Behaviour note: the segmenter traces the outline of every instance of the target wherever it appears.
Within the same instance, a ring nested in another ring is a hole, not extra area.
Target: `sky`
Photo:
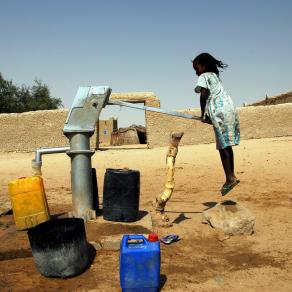
[[[79,86],[109,86],[113,92],[134,92],[141,91],[154,92],[160,99],[162,108],[172,110],[199,107],[199,96],[193,92],[197,79],[193,70],[191,60],[200,53],[207,52],[230,66],[220,74],[225,88],[232,97],[237,106],[282,93],[292,90],[292,1],[288,0],[237,0],[206,0],[202,1],[192,0],[82,0],[52,0],[48,1],[34,0],[0,0],[0,72],[5,80],[12,80],[16,85],[32,86],[35,79],[41,80],[48,85],[52,96],[61,98],[64,108],[70,108]],[[101,113],[101,120],[117,116],[120,128],[134,124],[145,125],[144,111],[108,106]]]

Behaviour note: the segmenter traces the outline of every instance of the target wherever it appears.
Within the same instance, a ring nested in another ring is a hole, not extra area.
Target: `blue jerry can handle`
[[[131,240],[142,240],[143,242],[144,243],[139,243],[143,245],[148,245],[148,240],[144,237],[146,236],[140,235],[124,235],[122,239],[122,248],[127,248],[128,246],[128,241]]]

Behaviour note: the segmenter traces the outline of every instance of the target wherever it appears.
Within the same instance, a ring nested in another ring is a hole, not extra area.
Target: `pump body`
[[[63,132],[65,136],[69,139],[70,145],[70,150],[66,152],[71,159],[71,182],[72,190],[73,212],[73,217],[82,218],[85,220],[89,220],[95,217],[94,203],[92,181],[92,172],[91,157],[95,151],[90,149],[90,138],[93,134],[102,109],[105,107],[108,102],[111,90],[108,86],[96,86],[94,87],[79,87],[78,91],[66,120]]]

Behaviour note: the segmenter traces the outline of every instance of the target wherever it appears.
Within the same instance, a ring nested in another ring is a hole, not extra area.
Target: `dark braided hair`
[[[195,69],[195,65],[199,64],[205,67],[207,73],[208,72],[212,72],[217,74],[217,76],[219,76],[219,72],[218,67],[223,69],[224,68],[228,67],[228,65],[223,63],[222,61],[216,59],[211,55],[208,53],[201,53],[192,61],[193,65],[194,70]]]

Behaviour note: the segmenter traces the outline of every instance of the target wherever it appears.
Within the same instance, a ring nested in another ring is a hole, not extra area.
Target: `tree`
[[[19,113],[28,111],[45,110],[56,109],[62,106],[62,102],[60,98],[55,98],[50,96],[50,92],[48,86],[40,80],[35,80],[33,87],[28,87],[23,85],[19,87],[15,85],[10,81],[5,80],[0,73],[0,113]]]
[[[11,112],[11,109],[16,106],[15,105],[16,100],[17,90],[16,86],[13,85],[11,81],[6,81],[2,76],[0,72],[0,112]]]

